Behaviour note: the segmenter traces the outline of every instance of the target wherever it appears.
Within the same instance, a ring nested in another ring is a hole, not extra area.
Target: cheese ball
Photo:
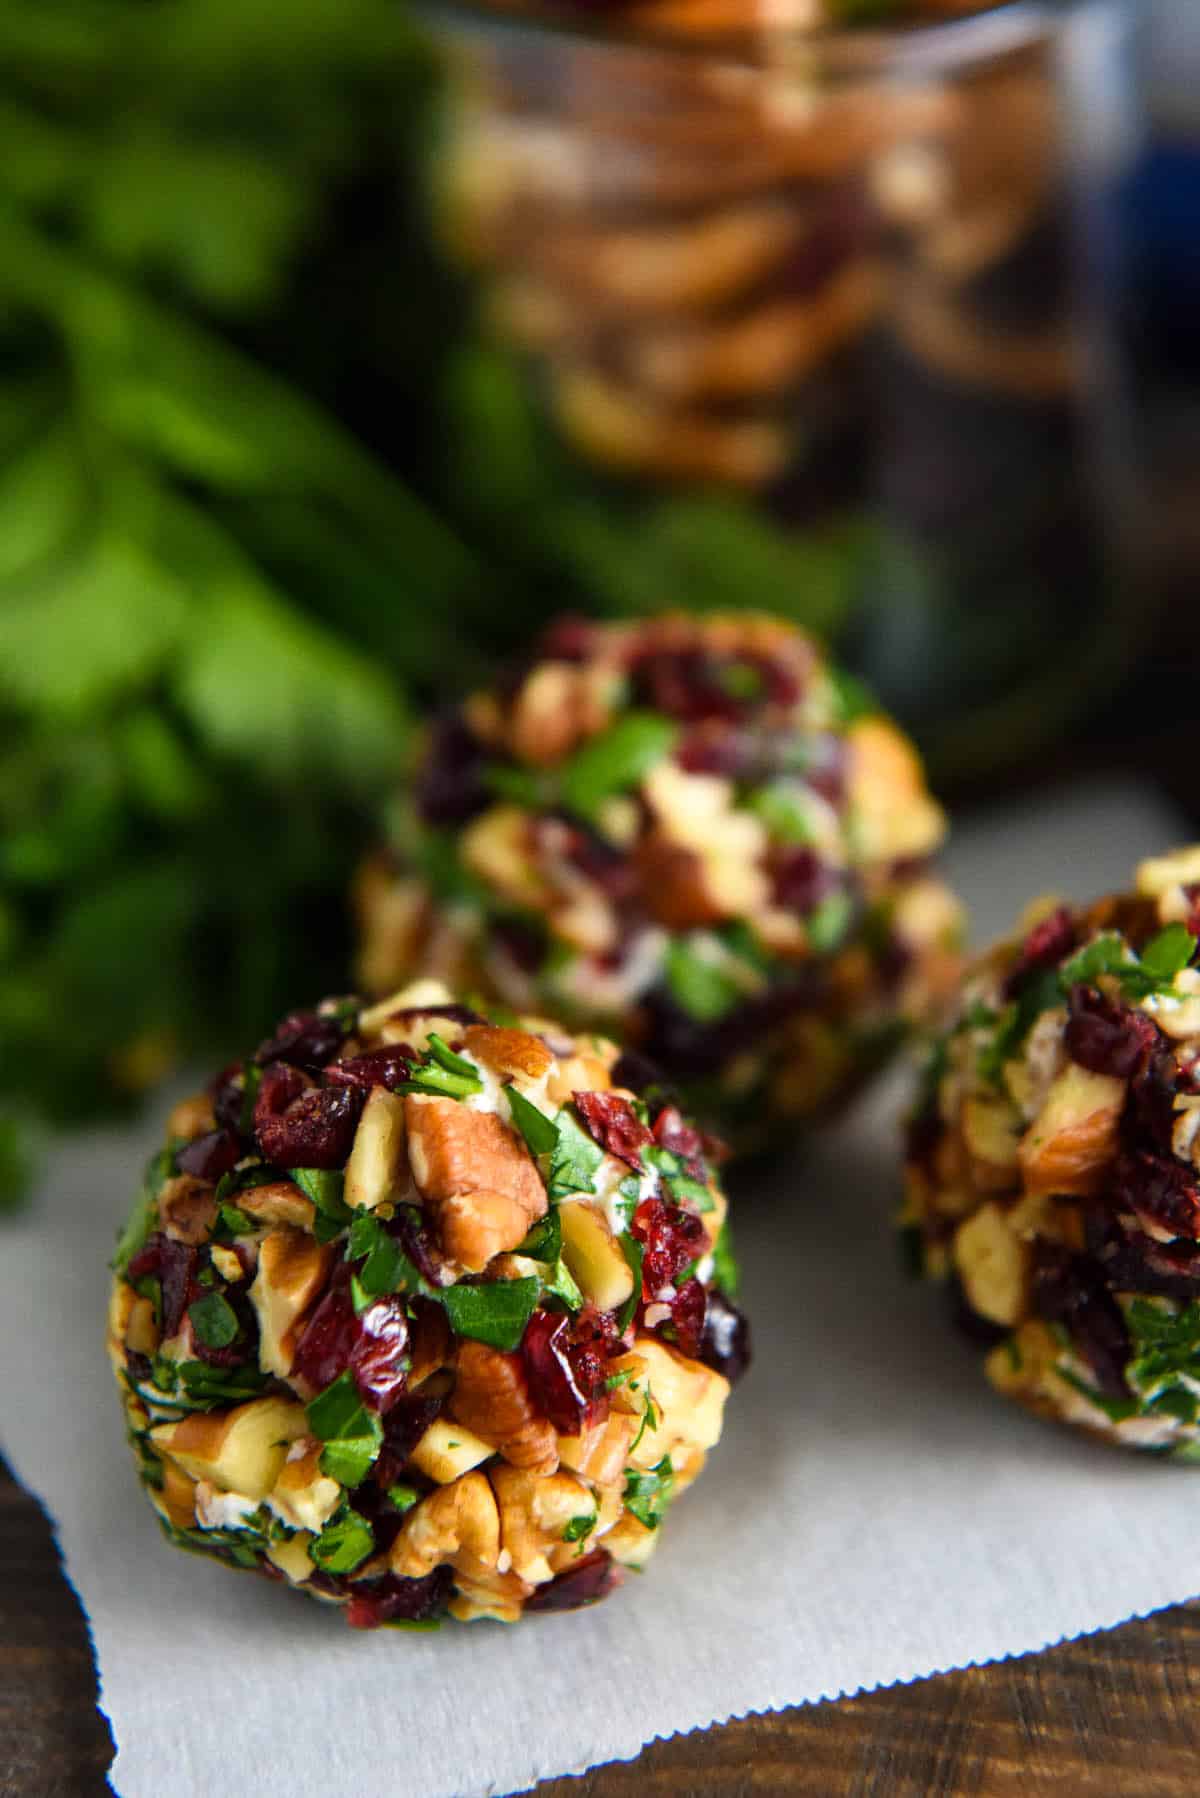
[[[798,1120],[826,1113],[883,1062],[911,1023],[927,1015],[957,979],[960,908],[929,863],[944,834],[944,816],[927,791],[917,751],[800,629],[766,615],[744,613],[604,623],[568,619],[551,626],[522,668],[434,722],[390,818],[390,845],[359,871],[355,896],[361,929],[360,980],[379,991],[423,968],[520,1009],[543,1009],[621,1037],[685,1095],[685,1102],[738,1150],[757,1147]]]
[[[1078,908],[1043,900],[1030,910],[1018,934],[985,954],[967,974],[957,1021],[935,1046],[923,1096],[909,1124],[905,1221],[909,1241],[926,1273],[947,1279],[963,1320],[988,1347],[985,1371],[996,1389],[1041,1414],[1080,1426],[1111,1441],[1189,1460],[1200,1459],[1200,1075],[1200,846],[1142,863],[1133,891]]]
[[[670,1503],[696,1477],[720,1436],[725,1398],[749,1359],[748,1327],[731,1299],[736,1276],[712,1144],[670,1104],[642,1101],[622,1085],[617,1047],[601,1038],[576,1039],[542,1019],[490,1022],[427,981],[373,1006],[349,998],[288,1015],[265,1043],[172,1113],[167,1148],[153,1160],[115,1259],[107,1339],[141,1479],[170,1539],[341,1606],[352,1627],[517,1618],[592,1603],[648,1561]]]

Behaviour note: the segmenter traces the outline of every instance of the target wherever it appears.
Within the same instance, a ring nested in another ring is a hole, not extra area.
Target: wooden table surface
[[[634,1761],[597,1768],[580,1779],[544,1782],[536,1798],[761,1798],[772,1794],[840,1798],[1069,1798],[1078,1793],[1123,1798],[1200,1798],[1200,1599],[1142,1620],[1014,1661],[954,1673],[833,1703],[792,1709],[653,1744]],[[113,1746],[106,1722],[96,1709],[96,1679],[82,1612],[62,1573],[45,1516],[0,1462],[0,1793],[5,1798],[89,1798],[104,1792]],[[1192,718],[1110,758],[1082,739],[1060,761],[1060,773],[1111,766],[1152,778],[1200,825],[1194,778],[1200,744],[1200,725]]]
[[[745,1798],[794,1793],[822,1798],[960,1798],[1070,1798],[1077,1793],[1116,1798],[1194,1798],[1200,1791],[1200,1608],[1183,1606],[1019,1660],[967,1670],[834,1703],[792,1709],[653,1744],[635,1761],[598,1768],[580,1779],[545,1782],[536,1798]],[[91,1798],[108,1790],[105,1775],[114,1749],[106,1723],[97,1710],[94,1670],[81,1608],[62,1575],[45,1515],[0,1464],[0,1792],[10,1798]]]

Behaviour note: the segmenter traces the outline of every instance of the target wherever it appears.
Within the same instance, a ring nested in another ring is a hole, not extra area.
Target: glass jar
[[[602,15],[439,14],[455,82],[438,174],[440,235],[459,263],[479,276],[486,333],[518,366],[545,462],[561,471],[564,503],[547,518],[586,603],[634,609],[684,603],[758,606],[785,612],[829,635],[914,731],[943,774],[987,769],[1058,732],[1125,664],[1135,621],[1093,530],[1086,437],[1092,394],[1076,296],[1070,193],[1058,73],[1058,9],[1025,1],[983,11],[949,0],[925,10],[972,15],[903,30],[812,32],[809,0],[775,0],[747,30],[748,0],[645,0]]]

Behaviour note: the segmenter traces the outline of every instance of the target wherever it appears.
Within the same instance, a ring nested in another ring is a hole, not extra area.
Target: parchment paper
[[[757,1364],[731,1405],[724,1439],[700,1483],[674,1509],[651,1569],[591,1612],[419,1634],[351,1632],[326,1609],[247,1575],[235,1575],[169,1548],[137,1486],[101,1344],[107,1256],[141,1162],[157,1140],[157,1117],[135,1131],[97,1133],[58,1150],[36,1206],[0,1232],[0,1348],[5,1374],[1,1420],[6,1454],[55,1519],[67,1569],[91,1617],[105,1709],[120,1747],[112,1781],[124,1798],[310,1797],[385,1791],[392,1798],[476,1798],[635,1753],[652,1737],[1030,1650],[1200,1592],[1199,1473],[1117,1454],[1022,1416],[989,1394],[972,1354],[947,1326],[936,1293],[910,1286],[898,1271],[888,1225],[898,1188],[894,1130],[904,1082],[893,1079],[802,1162],[742,1199],[739,1238],[757,1341]],[[1127,882],[1133,861],[1178,839],[1179,827],[1146,793],[1123,788],[1066,792],[1026,813],[1007,810],[960,834],[948,862],[985,936],[1007,926],[1024,897],[1052,885],[1082,897]]]

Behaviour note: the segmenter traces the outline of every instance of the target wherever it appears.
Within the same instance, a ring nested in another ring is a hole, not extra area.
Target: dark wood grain
[[[1060,1798],[1096,1793],[1108,1798],[1193,1798],[1200,1792],[1200,1610],[1178,1606],[1156,1616],[1013,1662],[956,1673],[831,1704],[803,1707],[652,1745],[635,1761],[598,1768],[580,1779],[545,1782],[536,1798],[757,1798],[778,1793],[833,1798]],[[95,1681],[86,1629],[77,1600],[63,1577],[46,1518],[0,1464],[0,1792],[10,1798],[94,1798],[108,1790],[105,1775],[113,1751],[108,1726],[95,1708]]]

